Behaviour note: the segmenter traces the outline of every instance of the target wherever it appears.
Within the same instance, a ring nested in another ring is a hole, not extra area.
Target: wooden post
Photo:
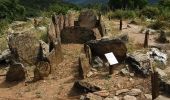
[[[148,46],[149,34],[149,30],[147,30],[145,34],[144,47],[145,48],[149,47]]]
[[[156,71],[152,72],[151,78],[152,90],[152,100],[156,99],[159,95],[159,85],[158,72],[154,72]]]
[[[119,30],[122,30],[122,26],[123,22],[122,24],[122,18],[120,18],[120,26]]]
[[[112,75],[113,73],[113,65],[110,65],[109,68],[109,75]]]

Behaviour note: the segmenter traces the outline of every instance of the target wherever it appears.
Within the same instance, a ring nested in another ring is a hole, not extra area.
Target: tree
[[[109,0],[109,3],[108,3],[111,9],[131,9],[140,8],[140,9],[147,5],[148,1],[149,0]]]

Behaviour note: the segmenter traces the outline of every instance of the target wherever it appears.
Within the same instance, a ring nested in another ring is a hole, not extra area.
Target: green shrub
[[[159,11],[158,7],[148,6],[144,8],[143,8],[140,13],[140,16],[144,16],[151,19],[155,19],[160,13],[160,9]]]
[[[8,27],[8,21],[6,20],[0,20],[0,35],[2,35],[6,32],[5,31]]]
[[[113,12],[108,12],[107,16],[110,18],[114,18],[119,19],[121,18],[126,19],[133,19],[137,16],[136,15],[135,11],[129,10],[122,10],[118,9],[120,10],[116,10]]]
[[[158,20],[154,22],[149,25],[148,27],[156,30],[165,29],[167,27],[167,23],[163,21]]]

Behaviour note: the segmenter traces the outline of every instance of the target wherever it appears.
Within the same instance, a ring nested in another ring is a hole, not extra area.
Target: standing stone
[[[59,15],[59,21],[60,19],[59,24],[60,33],[63,29],[64,25],[64,18],[62,14]]]
[[[26,74],[23,64],[19,63],[14,64],[10,65],[10,67],[7,73],[6,77],[6,81],[10,82],[19,81],[23,81],[25,79],[26,75],[24,74]]]
[[[149,35],[149,31],[150,30],[146,31],[145,36],[144,44],[144,48],[147,48],[148,46]]]
[[[161,30],[160,35],[158,39],[158,42],[163,43],[169,43],[169,40],[168,42],[167,37],[164,31],[162,31]]]
[[[119,30],[122,30],[123,22],[122,21],[122,17],[120,20],[120,25]]]
[[[68,15],[68,19],[69,27],[75,26],[74,25],[74,18],[72,13],[69,13]]]
[[[69,27],[69,19],[68,15],[65,15],[64,18],[64,28]]]
[[[20,34],[19,34],[16,36],[11,37],[9,40],[9,46],[12,56],[13,54],[14,59],[20,61],[24,64],[35,64],[36,60],[39,50],[39,42],[34,35],[35,34],[27,33],[28,32]]]
[[[93,28],[96,26],[97,18],[97,17],[93,11],[91,10],[83,10],[83,12],[82,10],[78,19],[80,27],[84,27],[92,29]]]
[[[36,81],[44,78],[45,77],[46,77],[50,74],[51,70],[51,66],[49,62],[50,61],[39,61],[38,63],[37,61],[36,67],[34,71],[34,81]]]
[[[53,22],[51,22],[50,25],[49,25],[47,30],[49,31],[47,31],[48,41],[49,43],[53,41],[54,43],[54,39],[55,40],[57,36],[56,37],[55,26]]]
[[[53,15],[52,20],[52,21],[54,25],[55,30],[56,38],[60,38],[60,25],[59,27],[60,20],[59,16]]]
[[[103,39],[101,40],[93,40],[86,42],[86,45],[90,45],[89,46],[92,52],[92,56],[99,56],[101,59],[106,60],[106,57],[103,55],[110,52],[114,52],[113,53],[117,59],[119,63],[124,61],[126,57],[127,49],[125,43],[119,39]]]
[[[79,73],[80,77],[84,79],[85,78],[87,78],[87,76],[90,71],[90,66],[89,61],[85,54],[81,54],[79,58]]]

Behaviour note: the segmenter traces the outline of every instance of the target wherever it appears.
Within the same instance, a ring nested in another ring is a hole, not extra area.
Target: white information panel
[[[118,64],[118,62],[116,58],[112,52],[108,53],[105,54],[105,55],[110,65]]]

